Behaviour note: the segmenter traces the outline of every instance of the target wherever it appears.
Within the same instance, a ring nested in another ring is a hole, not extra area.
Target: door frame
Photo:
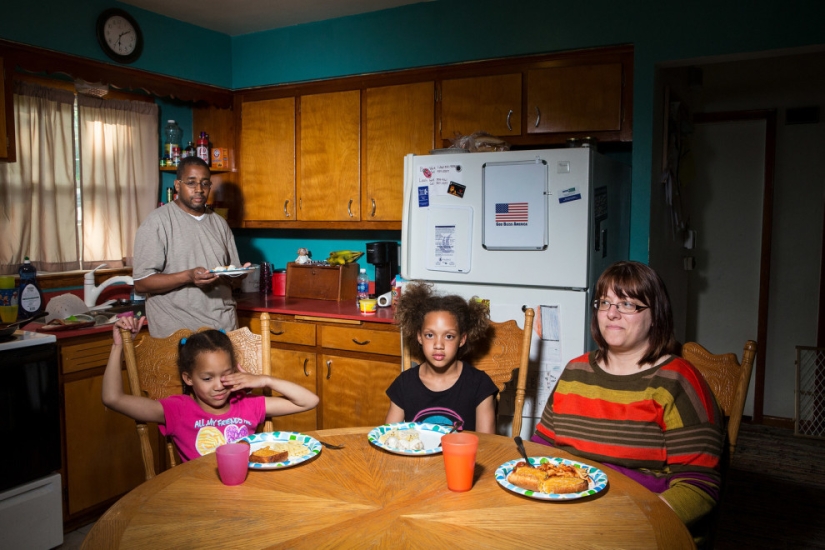
[[[768,313],[770,290],[771,255],[775,167],[777,120],[777,113],[775,109],[694,113],[693,124],[699,124],[765,120],[766,126],[761,244],[757,331],[757,349],[754,379],[753,423],[762,424],[764,420],[764,406],[765,372],[768,325]]]

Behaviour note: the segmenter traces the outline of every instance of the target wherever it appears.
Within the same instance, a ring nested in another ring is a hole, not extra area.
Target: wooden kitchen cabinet
[[[272,376],[295,383],[315,393],[317,392],[316,368],[316,354],[311,352],[271,348],[271,354]],[[302,432],[317,430],[317,413],[315,409],[301,413],[272,418],[273,429],[277,431],[293,431]]]
[[[621,63],[588,64],[554,67],[527,71],[527,134],[619,131],[622,125],[622,89],[623,80]]]
[[[422,155],[434,148],[434,81],[370,88],[366,90],[365,136],[366,146],[366,169],[362,179],[362,220],[367,221],[401,221],[402,217],[404,170],[404,156],[410,153]]]
[[[522,73],[494,75],[443,80],[441,84],[441,118],[440,137],[445,140],[453,139],[458,135],[469,135],[476,132],[483,131],[496,136],[521,136],[522,104]]]
[[[71,525],[74,519],[101,513],[116,499],[144,481],[144,471],[134,419],[110,410],[103,405],[101,396],[103,372],[111,349],[111,336],[108,332],[101,336],[88,336],[59,342],[61,367],[62,412],[64,421],[63,442],[64,517],[66,525]],[[128,383],[124,372],[124,388],[128,389]]]
[[[360,191],[360,90],[307,95],[300,97],[300,168],[298,182],[298,219],[309,221],[360,221],[361,196]]]
[[[243,221],[259,220],[296,221],[295,156],[295,97],[284,98],[243,103],[241,109],[241,148],[240,163],[242,178],[243,204]]]
[[[359,358],[322,354],[319,358],[319,413],[320,423],[324,429],[360,426],[376,426],[384,423],[390,403],[385,391],[400,373],[399,361],[382,361],[364,360]]]
[[[10,75],[6,75],[4,59],[0,56],[0,160],[10,161],[14,161],[16,156],[16,151],[11,147],[15,144],[13,137],[14,133],[13,98],[12,89],[10,85],[11,81]]]
[[[274,419],[276,429],[292,431],[378,425],[384,422],[390,403],[385,391],[400,373],[401,365],[400,333],[396,325],[272,313],[270,331],[272,367],[273,375],[302,385],[319,395],[321,401],[315,410]],[[260,332],[259,313],[239,311],[239,325],[248,327],[254,332]]]

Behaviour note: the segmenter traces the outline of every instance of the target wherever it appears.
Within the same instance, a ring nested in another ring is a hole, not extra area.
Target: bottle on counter
[[[19,269],[18,320],[23,320],[33,318],[38,316],[44,312],[45,303],[42,291],[37,283],[36,277],[37,272],[35,266],[31,264],[29,258],[25,257],[24,262]]]
[[[200,135],[197,141],[196,155],[203,160],[209,165],[210,161],[209,146],[209,140],[207,132],[200,132]]]
[[[184,158],[192,156],[193,158],[196,154],[196,150],[194,145],[192,141],[189,141],[188,144],[181,154],[181,158]]]
[[[366,269],[361,267],[357,280],[357,304],[359,308],[361,299],[369,299],[369,279],[366,273]]]
[[[168,120],[166,125],[164,128],[164,156],[171,160],[171,164],[166,165],[178,166],[181,156],[181,146],[182,130],[176,123],[174,120]]]
[[[18,297],[19,291],[15,284],[15,280],[13,276],[0,276],[0,322],[5,323],[10,323],[15,322],[18,318]]]

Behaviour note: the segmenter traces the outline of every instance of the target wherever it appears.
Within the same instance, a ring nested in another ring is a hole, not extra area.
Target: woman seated
[[[623,261],[610,266],[601,276],[595,287],[591,333],[598,349],[573,360],[567,365],[547,403],[532,441],[552,445],[576,455],[601,462],[633,479],[659,495],[689,527],[712,510],[718,499],[724,418],[708,385],[698,370],[677,355],[680,347],[674,337],[671,306],[665,285],[655,271],[642,263]]]

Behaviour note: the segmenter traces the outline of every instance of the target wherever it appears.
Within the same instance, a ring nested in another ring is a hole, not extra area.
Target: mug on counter
[[[286,278],[286,269],[274,269],[271,280],[272,282],[272,294],[275,296],[285,296]]]

